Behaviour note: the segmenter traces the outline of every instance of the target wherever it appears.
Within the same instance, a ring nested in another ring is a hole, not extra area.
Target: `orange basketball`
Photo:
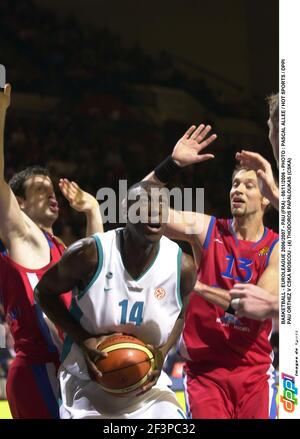
[[[97,380],[102,389],[109,393],[120,396],[136,391],[147,382],[147,374],[154,369],[154,360],[152,352],[146,346],[142,341],[132,336],[124,335],[113,335],[103,341],[98,347],[99,350],[108,353],[107,357],[96,362],[97,367],[102,374]]]

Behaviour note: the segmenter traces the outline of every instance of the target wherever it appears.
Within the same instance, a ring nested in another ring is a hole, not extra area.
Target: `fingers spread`
[[[192,125],[186,132],[183,137],[184,138],[189,138],[190,136],[194,131],[196,127],[195,125]]]
[[[212,135],[207,139],[203,141],[199,144],[201,148],[201,150],[202,150],[212,143],[212,142],[216,140],[217,136],[218,135],[214,134]]]
[[[213,154],[202,154],[204,155],[199,155],[198,160],[198,162],[202,162],[207,160],[212,159],[215,157]]]
[[[192,139],[196,140],[197,138],[203,130],[205,127],[205,125],[204,124],[200,124],[196,130],[195,130],[191,136]]]

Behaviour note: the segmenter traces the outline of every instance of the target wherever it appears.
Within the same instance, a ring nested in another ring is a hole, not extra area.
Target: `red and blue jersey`
[[[58,355],[58,350],[40,307],[36,302],[34,296],[34,289],[37,284],[45,272],[55,263],[59,261],[65,248],[63,244],[50,234],[44,232],[49,244],[50,256],[50,262],[45,266],[39,269],[32,269],[22,266],[11,259],[7,253],[6,248],[0,248],[1,253],[0,266],[1,273],[0,298],[3,305],[6,318],[15,342],[14,348],[17,355],[17,359],[29,364],[57,361]],[[64,303],[69,307],[71,299],[71,294],[67,293],[61,296]]]
[[[211,363],[215,367],[233,367],[239,365],[251,365],[264,364],[269,367],[271,360],[271,351],[270,338],[272,327],[272,320],[261,321],[245,318],[237,318],[233,315],[225,312],[222,308],[206,301],[194,292],[192,292],[185,319],[185,325],[181,342],[181,353],[186,356],[201,368],[209,368]],[[224,289],[230,290],[235,283],[249,283],[256,284],[267,266],[272,252],[278,241],[278,234],[265,227],[263,235],[258,242],[254,242],[238,239],[232,227],[232,220],[218,219],[212,216],[204,244],[198,274],[198,280],[207,285]]]

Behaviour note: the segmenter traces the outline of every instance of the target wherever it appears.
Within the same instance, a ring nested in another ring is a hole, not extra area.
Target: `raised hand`
[[[60,179],[59,184],[60,189],[65,198],[69,201],[71,207],[77,211],[86,213],[91,211],[96,208],[98,209],[99,205],[96,199],[90,194],[82,190],[74,181],[70,182],[68,179],[64,178],[65,179]]]
[[[240,152],[236,153],[236,160],[238,160],[242,166],[252,169],[256,172],[260,185],[260,189],[263,196],[270,200],[273,206],[278,210],[279,198],[279,193],[278,188],[275,182],[272,170],[271,165],[267,160],[258,153],[243,150]]]
[[[198,163],[214,158],[214,154],[199,154],[218,137],[215,133],[207,137],[212,128],[208,124],[206,127],[203,123],[196,128],[194,125],[189,128],[183,136],[177,143],[174,148],[172,155],[173,160],[175,160],[179,166],[184,167],[193,164]]]
[[[0,92],[0,113],[5,114],[6,111],[10,104],[11,86],[10,84],[6,84],[4,90],[4,92]]]

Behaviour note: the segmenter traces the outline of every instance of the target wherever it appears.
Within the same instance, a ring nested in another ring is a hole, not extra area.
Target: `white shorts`
[[[134,395],[127,397],[118,397],[110,395],[103,391],[95,381],[87,380],[81,380],[77,376],[71,375],[62,365],[59,374],[61,390],[62,403],[60,407],[60,417],[63,419],[135,419],[186,419],[186,416],[178,402],[175,393],[168,386],[169,379],[163,371],[157,384],[147,393],[138,397]]]

